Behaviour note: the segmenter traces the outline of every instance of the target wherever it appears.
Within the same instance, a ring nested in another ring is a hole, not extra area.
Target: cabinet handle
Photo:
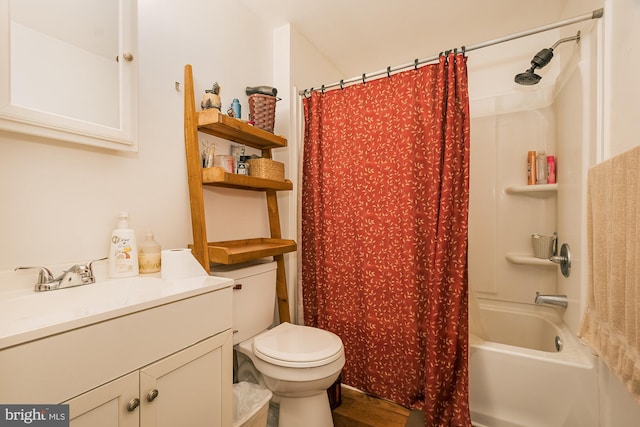
[[[235,290],[241,290],[243,285],[240,283],[236,284],[235,284],[232,289]]]
[[[134,398],[130,400],[127,405],[127,409],[129,412],[133,412],[134,411],[139,407],[140,403],[140,402],[139,398]]]
[[[157,389],[152,389],[147,395],[147,400],[148,402],[152,402],[158,397],[159,393]]]

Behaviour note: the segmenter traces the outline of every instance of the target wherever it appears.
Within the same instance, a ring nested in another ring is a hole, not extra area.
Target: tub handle
[[[549,258],[550,262],[556,263],[560,265],[561,271],[564,277],[568,278],[570,274],[571,268],[571,254],[569,244],[565,243],[561,245],[560,255],[555,255]]]

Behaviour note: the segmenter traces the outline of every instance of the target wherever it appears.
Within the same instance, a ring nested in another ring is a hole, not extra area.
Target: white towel
[[[587,216],[589,259],[589,285],[586,310],[578,336],[598,354],[605,363],[622,381],[635,398],[640,402],[640,146],[592,167],[588,175],[588,211]]]

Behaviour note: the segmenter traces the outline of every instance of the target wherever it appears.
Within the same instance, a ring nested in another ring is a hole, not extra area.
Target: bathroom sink
[[[203,276],[174,280],[167,280],[157,277],[142,277],[99,280],[93,284],[47,292],[33,292],[33,286],[21,288],[5,289],[0,288],[0,350],[33,340],[100,322],[205,293],[231,286],[234,280],[225,278],[202,275]]]

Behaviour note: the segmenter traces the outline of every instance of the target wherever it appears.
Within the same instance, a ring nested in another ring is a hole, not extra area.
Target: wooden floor
[[[388,401],[375,398],[343,386],[341,389],[342,399],[342,404],[333,411],[333,419],[335,427],[405,427],[410,411],[403,407]]]

